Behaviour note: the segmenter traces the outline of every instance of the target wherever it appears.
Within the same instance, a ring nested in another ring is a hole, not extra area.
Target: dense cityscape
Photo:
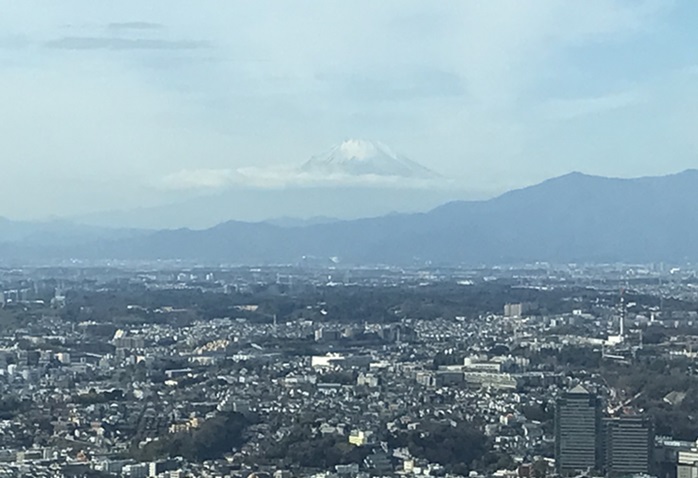
[[[698,278],[693,269],[662,265],[552,266],[546,264],[482,269],[434,268],[248,267],[210,268],[139,264],[92,267],[76,264],[62,267],[2,269],[0,444],[0,476],[252,477],[446,476],[539,478],[553,475],[693,477],[698,474],[698,402],[694,344],[698,336]]]
[[[0,478],[698,478],[698,1],[422,0],[88,1],[0,0]]]

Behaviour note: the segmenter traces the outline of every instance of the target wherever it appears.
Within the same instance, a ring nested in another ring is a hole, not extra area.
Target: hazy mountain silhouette
[[[274,218],[263,221],[268,224],[276,226],[289,228],[290,227],[304,227],[308,226],[333,223],[340,221],[340,219],[326,216],[316,216],[305,219],[285,216]]]
[[[463,201],[449,203],[423,214],[395,214],[375,218],[295,226],[264,223],[227,222],[206,230],[195,231],[186,229],[160,231],[123,239],[93,241],[91,247],[69,248],[54,248],[50,254],[43,249],[41,255],[67,255],[92,258],[143,259],[182,259],[221,263],[296,263],[306,256],[319,258],[338,257],[345,263],[383,263],[404,264],[418,262],[484,264],[530,261],[572,262],[651,261],[698,260],[698,170],[689,170],[675,175],[632,179],[613,179],[573,173],[529,187],[509,192],[488,201]]]
[[[12,220],[4,217],[0,217],[0,243],[13,243],[30,244],[36,246],[46,246],[88,244],[98,240],[110,240],[130,238],[146,234],[145,230],[129,228],[109,228],[82,224],[72,221],[57,219],[43,222],[21,221]]]
[[[129,210],[94,213],[73,218],[75,222],[110,228],[167,229],[186,227],[197,229],[209,228],[231,219],[247,222],[264,222],[278,217],[304,218],[325,217],[343,219],[350,219],[379,216],[395,210],[408,211],[424,211],[465,195],[459,191],[446,189],[397,188],[369,186],[327,186],[323,187],[298,187],[278,189],[233,188],[227,191],[185,200],[173,204]]]

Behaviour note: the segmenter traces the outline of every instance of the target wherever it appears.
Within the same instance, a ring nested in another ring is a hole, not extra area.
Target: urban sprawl
[[[62,266],[0,269],[0,477],[291,477],[446,476],[524,478],[559,476],[653,476],[661,478],[698,478],[698,279],[692,266],[646,265],[532,265],[491,268],[351,268],[333,264],[304,263],[292,266],[208,267],[174,263],[89,265],[76,263]]]

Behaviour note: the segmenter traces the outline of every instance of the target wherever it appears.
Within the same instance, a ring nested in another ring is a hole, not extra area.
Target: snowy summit
[[[439,177],[435,172],[409,159],[395,153],[387,146],[381,142],[356,139],[351,139],[333,147],[325,153],[313,157],[300,167],[301,172],[313,175],[332,176],[371,176],[394,177],[418,179],[433,179]]]

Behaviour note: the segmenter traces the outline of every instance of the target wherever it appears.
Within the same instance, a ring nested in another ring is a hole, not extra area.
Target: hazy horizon
[[[452,199],[483,199],[574,171],[604,176],[633,177],[670,174],[697,167],[698,144],[691,126],[698,120],[698,56],[691,47],[698,39],[691,20],[698,11],[696,4],[652,1],[595,1],[577,5],[555,1],[516,3],[338,2],[228,3],[140,2],[128,0],[115,5],[72,1],[60,3],[3,1],[0,41],[3,169],[0,215],[14,219],[78,218],[106,212],[156,208],[171,204],[203,204],[204,198],[257,198],[228,219],[326,215],[322,210],[294,214],[282,193],[289,190],[311,202],[323,178],[299,176],[296,169],[307,160],[350,138],[381,141],[398,153],[449,179],[445,186],[402,178],[369,182],[368,176],[335,175],[330,186],[384,189],[372,202],[337,200],[338,216],[378,215],[390,211],[424,210]]]
[[[616,181],[653,180],[682,176],[690,180],[698,169],[691,168],[680,171],[656,176],[641,176],[629,177],[603,176],[574,171],[484,197],[453,196],[459,190],[446,187],[430,189],[400,188],[349,185],[340,187],[301,186],[276,190],[248,188],[235,189],[192,198],[185,198],[178,202],[157,206],[92,213],[73,216],[53,216],[42,219],[36,222],[62,222],[111,228],[160,229],[175,229],[184,228],[197,230],[206,229],[231,221],[285,225],[302,225],[376,218],[397,214],[427,213],[453,202],[486,202],[512,193],[539,188],[551,182],[558,182],[569,177],[593,178]],[[230,208],[229,204],[245,203],[243,198],[255,202],[256,209]],[[350,204],[357,197],[363,197],[368,203],[382,201],[379,207]],[[323,203],[319,213],[316,207],[319,201]],[[10,217],[0,216],[0,218],[16,220]]]

